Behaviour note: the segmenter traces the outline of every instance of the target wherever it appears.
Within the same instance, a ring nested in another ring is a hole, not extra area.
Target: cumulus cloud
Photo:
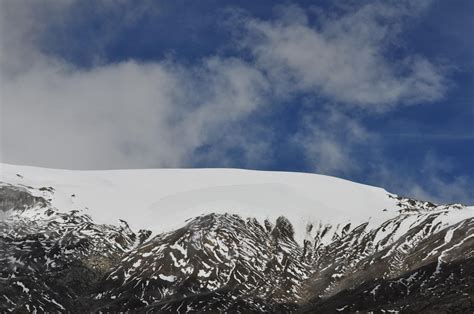
[[[25,2],[10,2],[2,19],[3,28],[13,31],[2,44],[2,146],[2,161],[69,168],[174,167],[189,165],[191,155],[197,147],[216,138],[225,136],[226,126],[245,117],[266,103],[265,94],[268,84],[262,74],[250,64],[238,59],[212,56],[191,67],[186,67],[171,60],[148,63],[129,61],[81,69],[60,59],[45,55],[37,42],[37,26],[47,22],[46,14],[34,15],[35,5],[30,6]],[[64,1],[48,1],[44,12],[60,13],[68,8]],[[245,145],[239,141],[232,141],[236,145]],[[14,26],[20,23],[17,34]]]
[[[262,104],[260,93],[264,83],[259,73],[241,61],[213,59],[200,66],[194,71],[172,63],[143,64],[128,62],[86,70],[70,71],[61,67],[49,65],[45,68],[38,68],[17,80],[4,82],[3,107],[4,120],[2,124],[6,136],[1,140],[5,159],[27,164],[32,158],[43,165],[67,167],[72,164],[80,168],[111,168],[127,166],[179,166],[184,164],[194,149],[218,132],[219,125],[240,119]]]
[[[251,18],[244,19],[247,31],[243,37],[244,46],[255,56],[258,66],[268,73],[271,79],[284,91],[299,91],[324,95],[331,100],[380,110],[386,107],[404,103],[408,104],[433,101],[442,97],[445,91],[444,75],[440,69],[423,57],[414,55],[398,59],[391,57],[388,50],[393,47],[397,35],[402,28],[402,22],[407,15],[415,14],[419,8],[411,2],[400,5],[375,2],[343,13],[339,16],[328,17],[320,14],[317,18],[318,25],[311,24],[307,13],[295,6],[285,11],[282,18],[272,21],[264,21]]]

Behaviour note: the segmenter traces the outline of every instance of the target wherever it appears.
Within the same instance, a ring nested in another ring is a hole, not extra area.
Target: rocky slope
[[[358,311],[445,312],[472,312],[474,305],[474,208],[460,205],[441,205],[404,198],[385,193],[386,201],[371,209],[374,215],[348,221],[343,216],[340,220],[308,219],[302,231],[300,221],[294,223],[294,214],[255,219],[246,212],[239,214],[223,209],[214,213],[205,212],[193,214],[177,228],[167,228],[162,232],[131,228],[127,222],[98,223],[85,208],[60,208],[67,202],[57,200],[66,194],[71,203],[81,204],[81,196],[64,189],[56,177],[50,180],[51,185],[37,184],[38,179],[26,180],[33,174],[15,167],[15,173],[3,175],[0,191],[0,312],[88,311],[115,312],[119,311],[182,312],[212,311],[249,312],[354,312]],[[161,211],[164,220],[168,219],[172,212]],[[157,221],[149,221],[151,227]]]

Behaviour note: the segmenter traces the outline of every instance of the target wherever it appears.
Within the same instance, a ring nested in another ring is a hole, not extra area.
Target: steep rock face
[[[94,224],[88,216],[79,214],[75,211],[67,213],[62,213],[51,207],[45,198],[32,196],[25,188],[6,185],[0,187],[1,207],[3,218],[0,224],[0,310],[29,311],[56,311],[80,307],[88,293],[93,289],[98,280],[134,243],[137,236],[126,226],[119,227]]]
[[[400,198],[400,214],[377,227],[367,230],[367,224],[360,225],[347,232],[334,236],[331,243],[324,245],[319,245],[317,241],[313,255],[315,271],[309,280],[307,290],[309,295],[316,295],[322,298],[329,297],[345,289],[356,286],[370,279],[383,278],[393,278],[438,260],[440,264],[453,261],[457,256],[468,257],[471,251],[465,252],[460,250],[465,247],[472,248],[473,243],[471,238],[474,231],[472,223],[472,210],[467,211],[460,205],[443,206],[431,205],[426,207],[424,202],[405,199]]]
[[[307,282],[309,300],[311,311],[325,311],[337,309],[348,311],[373,311],[377,310],[408,311],[456,311],[474,308],[474,296],[472,288],[474,281],[474,219],[470,218],[438,231],[433,227],[438,213],[429,215],[427,219],[418,221],[400,238],[383,249],[371,255],[367,254],[357,244],[353,249],[354,254],[337,254],[332,264],[328,256],[319,259],[325,263],[316,267],[317,270]],[[337,250],[343,241],[338,241],[333,249]]]
[[[294,225],[285,217],[263,221],[232,214],[206,214],[190,219],[180,228],[164,233],[153,233],[146,230],[132,231],[124,220],[117,226],[97,223],[82,211],[62,211],[50,203],[56,192],[54,186],[32,187],[3,183],[0,189],[0,311],[104,311],[194,312],[199,311],[264,312],[343,312],[367,311],[440,312],[472,312],[474,290],[474,208],[457,205],[440,205],[392,196],[398,209],[396,214],[380,222],[307,225],[306,229],[298,232],[308,234],[303,243],[296,241]]]
[[[253,219],[244,220],[236,215],[219,215],[211,214],[194,219],[181,229],[165,234],[158,235],[143,245],[127,254],[120,264],[114,267],[103,283],[103,291],[95,299],[107,301],[106,310],[133,309],[144,307],[148,309],[174,311],[179,308],[197,311],[203,310],[226,311],[240,307],[238,303],[244,303],[257,309],[261,307],[252,303],[276,304],[288,303],[300,298],[302,282],[308,277],[310,265],[303,260],[303,251],[294,240],[291,224],[282,216],[273,227],[268,221],[265,228]]]
[[[358,286],[345,290],[325,299],[317,298],[302,306],[299,310],[310,313],[343,312],[391,312],[414,313],[472,313],[474,306],[474,261],[472,257],[466,259],[460,258],[455,261],[446,264],[440,269],[437,261],[408,272],[397,278],[380,278],[362,283]]]

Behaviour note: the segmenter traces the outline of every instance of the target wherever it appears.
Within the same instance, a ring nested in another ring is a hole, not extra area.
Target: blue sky
[[[2,1],[1,19],[2,47],[2,133],[1,158],[3,162],[61,168],[88,169],[176,167],[234,167],[255,169],[312,172],[333,175],[355,181],[384,187],[392,192],[436,201],[474,203],[474,87],[474,41],[472,36],[474,3],[468,0],[448,1],[193,1],[20,1]]]

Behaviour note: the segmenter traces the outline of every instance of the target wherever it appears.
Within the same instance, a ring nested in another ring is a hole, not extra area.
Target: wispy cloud
[[[402,132],[398,133],[387,133],[383,136],[390,137],[407,139],[411,139],[416,141],[423,140],[444,141],[448,140],[449,141],[469,141],[474,140],[474,134],[464,133],[430,133],[424,132],[426,133],[418,132]]]
[[[294,141],[304,150],[304,154],[311,167],[312,171],[319,173],[344,176],[359,172],[359,161],[353,156],[360,155],[361,149],[370,149],[371,145],[376,143],[377,138],[362,126],[355,118],[351,117],[346,113],[332,108],[326,108],[304,118],[303,127],[295,134]]]
[[[382,185],[390,188],[400,194],[423,200],[428,200],[443,203],[463,203],[467,205],[473,205],[474,193],[472,189],[472,181],[466,176],[448,176],[456,166],[452,160],[438,156],[436,153],[430,151],[425,154],[421,168],[409,170],[402,169],[395,163],[386,161],[378,163],[371,173],[372,179]]]

